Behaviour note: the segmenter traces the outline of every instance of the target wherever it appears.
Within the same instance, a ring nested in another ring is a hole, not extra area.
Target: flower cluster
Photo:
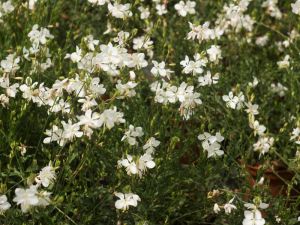
[[[145,152],[142,156],[132,156],[127,153],[126,158],[119,159],[117,163],[119,168],[124,167],[126,171],[127,175],[131,176],[132,175],[137,175],[141,178],[149,168],[150,169],[154,168],[156,164],[153,160],[153,156],[155,152],[156,147],[158,147],[161,142],[157,140],[153,137],[150,137],[147,141],[143,148]],[[117,193],[115,195],[120,198],[120,199],[115,202],[115,207],[118,209],[123,209],[125,212],[130,206],[137,206],[137,201],[142,201],[138,195],[130,193],[127,194]],[[127,140],[130,145],[137,145],[136,137],[140,137],[143,136],[143,131],[141,127],[136,127],[130,125],[128,130],[125,134],[122,140]]]
[[[294,128],[292,132],[292,137],[291,135],[290,140],[295,142],[296,144],[300,144],[300,129],[299,127],[295,127],[297,128]]]
[[[101,127],[105,127],[109,129],[114,128],[115,124],[124,123],[125,121],[123,117],[123,113],[117,111],[116,107],[112,109],[106,109],[100,114],[89,109],[85,113],[85,114],[77,117],[78,121],[74,124],[70,119],[66,122],[61,120],[62,129],[55,125],[53,125],[52,129],[46,130],[45,134],[48,136],[42,141],[46,144],[49,144],[51,142],[57,142],[60,146],[64,146],[67,143],[74,140],[75,138],[79,138],[85,135],[90,138],[93,132],[93,129],[98,129]]]
[[[282,14],[280,10],[277,5],[278,4],[278,0],[265,0],[267,1],[263,2],[262,7],[265,8],[266,8],[267,14],[268,14],[272,17],[277,18],[275,19],[280,19],[282,18]]]
[[[42,187],[48,188],[51,184],[53,184],[56,178],[55,169],[49,163],[49,165],[43,168],[35,178],[36,184],[32,184],[27,188],[16,188],[15,191],[15,195],[16,195],[13,200],[16,204],[21,206],[21,210],[25,213],[29,211],[32,207],[43,207],[48,206],[51,202],[50,197],[51,193],[45,190],[41,190]],[[5,195],[0,197],[2,197],[2,202],[0,206],[2,211],[4,211],[11,207],[10,206],[10,205],[7,201],[7,199]]]
[[[134,157],[128,154],[127,153],[126,158],[123,158],[118,161],[118,167],[124,167],[126,171],[126,172],[129,176],[138,174],[140,178],[141,178],[146,171],[155,167],[155,163],[153,160],[153,156],[155,152],[155,148],[159,146],[160,142],[153,137],[151,137],[151,139],[150,137],[144,146],[143,145],[143,150],[146,152],[142,155],[140,156],[134,156]],[[139,136],[142,132],[142,130],[137,127],[137,131],[132,131]],[[127,139],[130,145],[134,145],[137,143],[135,137],[131,137],[134,144],[130,144],[129,139]],[[133,125],[131,129],[134,129]],[[123,139],[125,136],[121,140],[125,140]],[[127,135],[126,138],[128,137]]]
[[[205,151],[206,151],[208,155],[207,156],[208,158],[218,156],[220,156],[224,154],[224,152],[225,151],[221,150],[221,146],[220,144],[224,139],[224,137],[218,131],[215,135],[211,135],[210,133],[205,132],[205,133],[199,135],[198,138],[201,142],[202,140],[202,146],[204,150]]]
[[[169,83],[164,81],[160,82],[159,83],[158,81],[151,84],[151,90],[156,93],[155,94],[155,100],[156,102],[164,104],[180,102],[181,104],[179,109],[180,113],[185,119],[189,119],[190,117],[193,113],[194,108],[198,105],[202,104],[202,102],[200,98],[200,94],[198,92],[194,92],[194,86],[190,86],[186,83],[185,82],[181,83],[179,87],[173,86]]]
[[[12,0],[8,0],[8,1],[1,3],[0,4],[0,23],[4,23],[3,22],[2,18],[6,16],[8,14],[12,13],[14,10],[15,9],[11,1]]]
[[[274,139],[273,137],[269,137],[265,132],[266,132],[266,128],[264,125],[260,124],[258,120],[255,119],[255,116],[259,114],[258,108],[260,107],[256,104],[252,104],[251,102],[247,102],[249,103],[245,103],[245,104],[247,108],[245,111],[247,112],[249,120],[249,127],[253,130],[254,136],[258,135],[259,136],[258,140],[253,146],[254,151],[258,151],[260,154],[260,156],[263,155],[268,152],[273,145],[274,143]]]
[[[242,92],[241,92],[237,94],[239,95],[235,96],[232,91],[230,91],[228,95],[223,95],[222,97],[223,101],[227,102],[226,103],[226,106],[230,108],[239,110],[243,108],[244,103],[245,99],[245,97]]]
[[[250,3],[253,0],[242,0],[235,3],[225,4],[223,8],[223,13],[219,15],[218,19],[216,21],[217,29],[218,29],[220,33],[224,33],[229,32],[232,30],[235,32],[239,32],[243,29],[244,29],[248,31],[252,31],[253,27],[253,25],[255,22],[246,12]]]
[[[233,203],[233,202],[235,199],[234,197],[231,199],[226,203],[222,206],[219,206],[216,202],[214,205],[213,209],[215,213],[219,213],[221,211],[221,207],[222,209],[223,207],[225,214],[231,214],[232,211],[237,209],[237,208]]]
[[[253,200],[255,201],[255,204],[251,203],[247,203],[243,205],[248,209],[244,211],[244,215],[245,217],[242,224],[245,225],[253,225],[251,224],[264,225],[265,223],[265,219],[263,219],[262,215],[259,209],[265,209],[269,207],[269,204],[264,203],[259,200],[258,201]]]

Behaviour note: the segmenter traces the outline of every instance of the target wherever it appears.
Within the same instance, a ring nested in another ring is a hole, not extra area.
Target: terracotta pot
[[[276,161],[272,161],[272,168],[267,168],[263,173],[264,178],[267,182],[269,184],[269,188],[270,192],[273,196],[283,195],[287,195],[287,184],[285,183],[289,183],[292,179],[294,177],[294,173],[290,171],[281,163]],[[251,165],[244,164],[248,172],[251,176],[248,177],[248,180],[251,186],[253,186],[256,184],[256,180],[259,169],[263,166],[259,164]],[[295,191],[290,194],[294,195],[297,194]]]

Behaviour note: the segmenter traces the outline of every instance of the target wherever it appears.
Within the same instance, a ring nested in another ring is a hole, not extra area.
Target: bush
[[[300,1],[253,0],[137,1],[84,0],[32,0],[26,1],[8,0],[0,3],[0,155],[0,224],[188,224],[298,224],[299,219],[300,121],[299,34]]]

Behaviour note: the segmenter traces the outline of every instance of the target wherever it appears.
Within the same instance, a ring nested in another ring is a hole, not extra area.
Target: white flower
[[[104,110],[104,112],[100,115],[100,119],[103,124],[109,129],[113,128],[115,124],[124,123],[125,121],[125,119],[123,117],[123,113],[119,112],[117,112],[117,108],[115,107],[112,109],[108,109]]]
[[[207,151],[208,155],[207,153],[207,158],[213,157],[220,156],[224,155],[224,151],[220,149],[221,147],[222,146],[218,143],[216,142],[214,143],[213,143],[208,146],[202,145],[205,151]]]
[[[255,204],[251,203],[245,203],[244,206],[248,209],[257,210],[258,208],[263,209],[265,209],[269,207],[269,204],[265,203],[264,203],[260,200],[258,201],[256,201]]]
[[[128,32],[120,31],[120,33],[119,31],[117,35],[113,40],[113,41],[118,43],[120,47],[121,46],[124,46],[130,35],[130,33]]]
[[[191,93],[193,91],[194,87],[195,86],[188,86],[188,84],[184,82],[182,82],[178,88],[177,91],[176,95],[178,99],[180,102],[184,102],[185,100],[186,95],[187,93]]]
[[[296,40],[296,39],[300,37],[300,36],[299,32],[295,29],[294,29],[289,33],[289,37],[288,42],[292,42]]]
[[[131,68],[135,67],[139,69],[139,68],[143,68],[147,66],[148,64],[148,63],[145,59],[145,54],[143,53],[134,53],[130,55],[128,55],[128,56],[124,61],[125,65],[130,68]]]
[[[47,111],[50,112],[57,112],[61,111],[63,113],[69,113],[70,111],[70,105],[69,103],[64,101],[63,99],[59,99],[59,101],[53,102],[52,103],[52,98],[51,101],[50,100],[49,105],[51,105],[51,108]]]
[[[30,10],[34,10],[35,8],[35,4],[36,4],[38,0],[29,0],[28,5],[28,9]]]
[[[234,199],[233,197],[229,202],[224,205],[224,209],[226,214],[230,214],[231,213],[233,209],[237,209],[235,205],[232,204],[232,203]]]
[[[292,10],[292,12],[298,15],[300,15],[300,0],[295,1],[297,2],[291,4]]]
[[[41,27],[39,31],[38,28],[40,27],[36,24],[35,24],[30,32],[29,32],[28,36],[30,40],[33,44],[38,46],[40,44],[45,45],[48,39],[53,39],[54,37],[54,36],[50,34],[49,30],[46,28]]]
[[[284,86],[280,83],[279,82],[276,84],[272,83],[271,86],[271,90],[272,92],[277,94],[281,97],[285,96],[285,92],[289,89],[288,88]]]
[[[197,39],[199,42],[200,43],[205,40],[208,40],[215,39],[215,32],[214,30],[209,28],[210,23],[209,22],[205,22],[203,25],[199,25],[197,26],[189,22],[189,25],[191,30],[188,34],[187,39],[191,39],[193,40]]]
[[[295,141],[296,144],[300,144],[300,128],[298,127],[297,127],[293,129],[292,134],[290,138],[290,140],[291,140]]]
[[[16,188],[15,191],[16,197],[12,200],[18,204],[16,205],[21,205],[21,209],[24,213],[28,211],[32,206],[37,206],[39,202],[39,199],[37,195],[37,187],[33,185],[31,185],[28,189]]]
[[[280,223],[281,222],[281,218],[277,215],[275,215],[275,219],[277,223]]]
[[[263,178],[262,176],[259,181],[256,183],[259,185],[263,185],[265,180],[264,176]]]
[[[123,59],[122,56],[121,52],[121,48],[112,45],[112,43],[108,43],[107,45],[101,44],[100,47],[101,53],[97,54],[93,59],[93,64],[97,66],[100,66],[103,70],[107,71],[106,67],[110,64],[112,64],[116,65],[120,64]]]
[[[150,137],[147,141],[145,145],[143,147],[144,150],[146,150],[146,153],[151,155],[152,154],[154,153],[156,146],[157,148],[160,144],[160,141],[159,141],[153,137]]]
[[[45,62],[40,64],[40,71],[43,72],[45,71],[53,65],[51,59],[49,58],[47,58]]]
[[[0,198],[0,214],[1,214],[3,213],[11,207],[11,205],[7,200],[7,199],[6,195],[1,195]]]
[[[266,8],[268,14],[273,17],[279,19],[283,18],[282,17],[282,14],[277,5],[278,1],[279,0],[266,0],[266,1],[262,3],[262,7],[265,8]]]
[[[65,59],[66,59],[70,58],[73,63],[77,63],[81,60],[82,56],[82,51],[77,45],[76,47],[76,52],[74,52],[70,54],[68,54],[70,53],[66,54]]]
[[[140,197],[138,195],[131,193],[124,193],[126,194],[120,193],[115,193],[115,197],[116,196],[120,199],[115,202],[115,207],[118,209],[122,209],[124,211],[128,210],[130,206],[136,207],[139,200],[140,201],[141,201]]]
[[[64,139],[71,141],[75,138],[78,137],[76,138],[82,137],[83,133],[84,132],[80,131],[80,125],[79,123],[75,123],[73,124],[71,120],[68,120],[67,124],[65,121],[61,121],[61,123],[63,126],[63,133],[62,135]]]
[[[272,137],[259,137],[259,139],[254,145],[253,143],[254,151],[259,151],[261,156],[262,155],[263,155],[268,152],[273,145],[274,141],[274,138]]]
[[[105,89],[103,84],[100,84],[100,78],[96,77],[94,79],[93,77],[88,88],[88,92],[92,94],[94,97],[98,97],[102,95],[106,92],[106,89]]]
[[[90,138],[93,133],[93,129],[96,129],[101,127],[102,126],[102,122],[100,119],[100,114],[96,112],[92,112],[91,108],[90,110],[89,108],[85,113],[85,115],[77,116],[78,120],[79,120],[78,124],[81,126],[83,126],[83,130],[85,134]]]
[[[174,8],[176,9],[179,15],[185,17],[188,13],[185,7],[185,2],[183,1],[178,2],[180,3],[175,4]]]
[[[277,64],[280,70],[281,69],[285,69],[290,67],[290,56],[288,55],[286,55],[282,61],[278,61]]]
[[[139,36],[141,37],[134,38],[133,41],[133,49],[137,50],[140,49],[146,49],[146,50],[151,48],[153,44],[153,42],[149,37],[145,36]]]
[[[157,14],[161,16],[162,15],[167,13],[167,10],[165,5],[163,4],[157,4],[156,6]]]
[[[134,81],[136,77],[136,75],[134,71],[130,71],[129,74],[130,81],[131,80],[133,80]]]
[[[105,4],[107,1],[108,0],[89,0],[87,1],[93,4],[101,6]]]
[[[220,212],[221,210],[218,204],[216,203],[215,202],[213,209],[213,210],[216,214]]]
[[[234,96],[233,93],[234,92],[229,92],[229,94],[227,95],[225,95],[221,98],[226,102],[226,106],[233,109],[238,109],[238,110],[242,108],[243,106],[244,100],[244,96],[242,92],[239,93],[238,96]]]
[[[255,121],[250,123],[250,127],[254,130],[254,135],[259,134],[257,135],[262,136],[266,130],[266,127],[264,125],[260,125],[259,121],[255,120]]]
[[[186,120],[188,120],[193,113],[196,106],[202,104],[202,100],[198,97],[200,97],[200,94],[196,92],[190,92],[185,95],[185,99],[181,104],[179,110],[182,117]]]
[[[253,82],[249,82],[248,85],[253,88],[256,87],[259,82],[257,78],[258,77],[253,77]]]
[[[265,220],[262,217],[261,212],[257,209],[265,209],[269,207],[269,204],[264,203],[259,200],[260,201],[256,201],[255,204],[249,203],[244,204],[244,206],[249,210],[245,210],[244,213],[244,215],[245,217],[243,221],[243,225],[263,225],[265,224]]]
[[[185,60],[181,61],[180,64],[184,67],[183,72],[183,73],[187,74],[192,73],[193,75],[198,74],[199,74],[203,73],[204,69],[202,68],[207,66],[206,65],[208,61],[206,57],[202,56],[198,53],[194,55],[194,61],[189,59],[189,57],[187,56],[185,56]]]
[[[8,1],[1,3],[0,1],[0,22],[4,22],[1,19],[1,17],[12,12],[15,8],[12,4],[11,0],[8,0]]]
[[[265,224],[265,220],[263,219],[260,211],[258,210],[248,211],[250,210],[245,210],[244,213],[245,218],[244,219],[242,224],[245,225],[263,225]]]
[[[192,1],[187,1],[186,3],[183,1],[178,2],[180,3],[175,4],[175,8],[180,16],[184,17],[188,14],[195,14],[195,10],[196,2]]]
[[[112,5],[110,2],[108,5],[108,9],[110,13],[111,13],[113,17],[118,18],[125,19],[126,17],[130,17],[132,16],[132,12],[130,10],[131,5],[129,3],[125,4],[121,4],[115,3]]]
[[[0,64],[2,69],[5,73],[14,73],[20,68],[18,64],[19,64],[20,60],[20,57],[16,57],[16,55],[14,54],[9,54],[4,61],[3,59]]]
[[[7,107],[5,106],[9,105],[9,96],[8,98],[5,94],[1,94],[0,97],[0,103],[3,107]]]
[[[216,45],[212,45],[207,51],[207,53],[209,56],[209,60],[212,62],[218,62],[218,60],[222,58],[221,53],[220,46]]]
[[[52,129],[46,130],[45,134],[48,136],[48,137],[43,140],[43,143],[47,144],[51,142],[57,142],[60,146],[64,146],[69,140],[64,137],[64,130],[59,128],[55,125],[53,125]],[[79,127],[78,128],[79,130]]]
[[[250,102],[244,104],[246,105],[244,106],[248,107],[244,110],[249,114],[253,115],[257,115],[259,114],[258,109],[259,106],[257,104],[253,104]]]
[[[143,21],[143,19],[147,19],[150,15],[150,12],[148,8],[144,8],[143,6],[139,6],[138,9],[140,12],[141,13],[140,17]]]
[[[83,103],[82,104],[81,110],[83,111],[86,111],[94,106],[97,106],[98,105],[95,99],[88,96],[85,96],[84,100],[83,98],[82,98],[78,100],[79,103]]]
[[[5,89],[7,90],[5,91],[7,96],[10,97],[14,98],[16,95],[16,94],[18,91],[19,84],[17,83],[16,83],[12,85],[10,85],[10,81],[8,77],[0,77],[0,87],[1,87]]]
[[[157,61],[153,60],[152,62],[154,66],[151,70],[151,73],[155,76],[168,77],[166,78],[170,79],[170,74],[174,72],[169,69],[166,69],[165,66],[166,66],[164,61],[163,61],[159,63]]]
[[[147,168],[151,169],[155,167],[155,162],[153,160],[152,156],[149,154],[146,153],[140,157],[137,163],[138,170],[140,177],[141,177],[143,173],[147,170]]]
[[[228,95],[224,95],[222,98],[226,103],[227,107],[229,107],[233,109],[235,109],[238,102],[238,97],[234,96],[233,93],[234,92],[229,92],[229,94]]]
[[[162,83],[161,83],[157,81],[152,83],[151,85],[151,89],[154,93],[155,91],[155,101],[164,104],[171,103],[175,103],[177,100],[176,94],[177,88],[176,86],[172,86],[168,83],[163,80],[162,79]]]
[[[127,130],[121,140],[122,141],[127,140],[130,145],[136,145],[137,143],[136,138],[139,137],[143,136],[144,135],[142,127],[134,127],[133,125],[129,125],[129,130]]]
[[[223,12],[219,17],[216,22],[216,25],[219,26],[219,29],[227,32],[231,30],[231,29],[236,32],[237,32],[241,31],[242,27],[248,31],[252,31],[253,27],[253,24],[256,22],[248,15],[244,14],[247,9],[250,2],[251,1],[245,0],[247,1],[241,1],[240,0],[238,4],[225,4],[223,8]]]
[[[95,57],[96,59],[98,55],[94,56],[95,55],[91,52],[89,52],[82,56],[82,57],[78,63],[77,61],[77,66],[79,70],[83,70],[89,72],[87,73],[92,73],[97,68],[101,66],[99,65],[97,65],[94,61]]]
[[[213,76],[212,76],[210,71],[209,70],[205,76],[202,76],[198,77],[198,81],[200,86],[205,86],[209,85],[210,87],[210,85],[218,83],[219,78],[219,74],[218,73]]]
[[[216,136],[215,134],[214,136],[207,132],[203,132],[205,133],[199,135],[198,138],[199,140],[203,140],[202,141],[211,143],[218,142],[220,143],[221,142],[225,139],[224,138],[221,134],[220,132],[216,132]]]
[[[207,132],[203,132],[205,133],[199,135],[198,138],[198,139],[202,141],[202,146],[205,152],[206,151],[208,153],[207,157],[209,158],[211,157],[220,156],[224,154],[224,152],[225,151],[221,150],[221,146],[220,144],[224,139],[224,137],[219,133],[221,132],[217,132],[214,136]]]
[[[137,83],[130,81],[125,84],[122,84],[120,80],[116,81],[118,82],[116,86],[116,88],[119,92],[120,96],[118,96],[118,99],[122,99],[126,97],[132,97],[136,95],[136,91],[134,89],[137,85]]]
[[[156,93],[155,100],[155,101],[164,104],[170,103],[174,103],[178,101],[181,103],[179,110],[181,115],[185,118],[183,119],[188,119],[192,115],[193,111],[198,105],[202,104],[202,102],[200,98],[200,94],[196,92],[194,92],[194,86],[188,86],[186,82],[182,82],[178,88],[176,86],[172,86],[168,83],[163,80],[162,79],[162,84],[159,82],[155,82],[151,84],[151,90]]]
[[[49,137],[46,137],[43,141],[44,144],[49,144],[51,142],[56,142],[62,146],[63,146],[63,137],[62,139],[63,130],[59,128],[55,125],[53,125],[52,129],[46,130],[45,134]]]
[[[118,161],[118,165],[119,167],[122,166],[126,168],[126,171],[129,176],[132,174],[136,174],[138,173],[138,169],[136,164],[133,160],[133,157],[131,155],[127,155],[127,158],[126,159],[122,159]]]
[[[22,96],[23,98],[38,104],[39,106],[43,104],[44,104],[40,95],[40,93],[44,93],[45,89],[44,88],[43,83],[40,84],[38,88],[37,87],[38,83],[36,82],[31,85],[30,86],[26,84],[22,84],[19,88],[23,93]]]
[[[257,45],[261,47],[264,47],[267,43],[269,39],[269,36],[268,35],[264,35],[264,36],[257,37],[255,43]]]
[[[176,96],[181,104],[179,109],[180,113],[184,118],[185,119],[189,119],[193,112],[194,108],[198,105],[202,104],[202,102],[200,98],[200,94],[196,92],[194,92],[194,86],[187,86],[187,83],[183,82],[182,82],[178,88],[177,91]]]
[[[56,178],[55,169],[51,166],[50,162],[49,165],[43,168],[42,169],[39,173],[37,177],[36,176],[36,181],[39,185],[40,182],[44,187],[48,187],[49,185],[53,183]]]
[[[93,36],[94,35],[89,35],[83,38],[83,39],[87,45],[89,50],[94,51],[95,49],[95,45],[96,47],[99,43],[99,40],[95,40]]]
[[[38,197],[38,201],[39,200],[37,207],[38,206],[44,207],[49,205],[50,203],[50,197],[51,193],[46,191],[40,191],[38,194],[39,199]]]
[[[151,169],[155,167],[155,163],[151,155],[147,153],[145,153],[145,154],[138,158],[138,160],[134,161],[133,162],[133,158],[131,155],[127,155],[127,158],[119,160],[118,161],[118,167],[125,167],[127,173],[130,177],[133,174],[138,174],[141,178],[144,173],[145,173],[147,169]]]

